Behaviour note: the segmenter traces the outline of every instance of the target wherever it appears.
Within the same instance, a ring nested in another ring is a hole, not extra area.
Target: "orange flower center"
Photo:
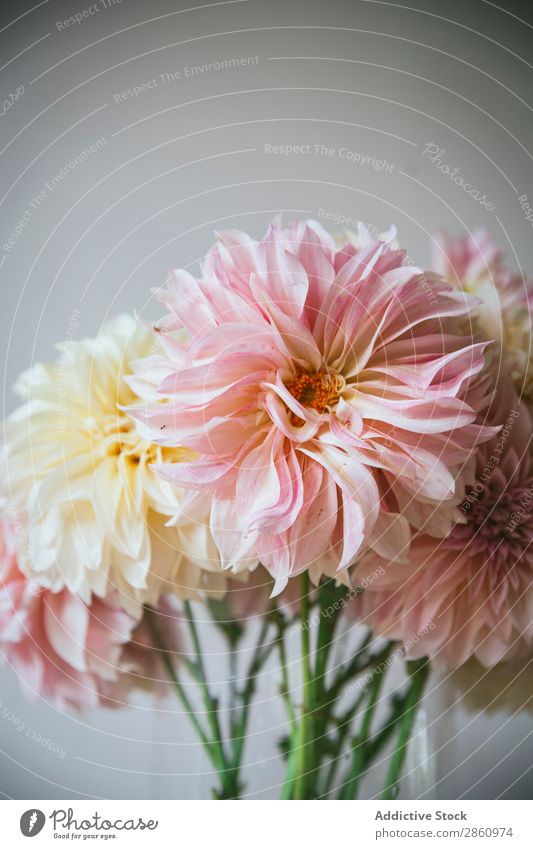
[[[303,406],[310,407],[321,413],[334,407],[339,399],[339,380],[333,375],[321,372],[313,374],[302,372],[286,384],[287,389]],[[299,423],[299,418],[295,417]]]

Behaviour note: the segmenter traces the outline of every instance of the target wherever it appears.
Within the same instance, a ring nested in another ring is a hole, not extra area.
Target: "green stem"
[[[280,799],[285,800],[289,800],[293,798],[294,785],[297,777],[298,757],[298,750],[295,744],[293,745],[290,751],[288,761],[286,774]]]
[[[333,783],[335,778],[340,761],[343,756],[343,747],[351,729],[351,724],[367,694],[369,686],[362,688],[361,692],[355,701],[336,722],[338,730],[336,745],[336,750],[338,754],[332,758],[329,767],[324,783],[322,796],[327,796],[333,787]]]
[[[308,797],[309,774],[312,762],[312,743],[313,683],[311,667],[310,648],[309,593],[310,589],[308,573],[304,572],[301,578],[301,623],[302,627],[301,638],[302,667],[303,677],[303,701],[299,726],[296,740],[297,758],[296,775],[294,793],[296,799],[304,799]]]
[[[285,707],[291,735],[294,735],[297,723],[294,707],[292,701],[288,673],[288,669],[285,643],[283,626],[278,619],[278,638],[277,642],[280,664],[281,682],[280,691]]]
[[[237,690],[237,653],[236,648],[233,644],[229,644],[229,688],[230,692],[229,707],[229,723],[231,731],[232,739],[234,739],[238,725],[237,712],[238,693]]]
[[[345,587],[332,587],[333,581],[329,580],[318,588],[320,615],[317,640],[316,663],[316,672],[317,686],[323,698],[325,691],[325,680],[326,670],[335,630],[342,607],[340,603],[346,592]]]
[[[383,665],[378,665],[372,677],[369,700],[363,718],[359,732],[354,739],[352,745],[352,765],[339,795],[340,799],[346,800],[355,798],[366,758],[366,751],[372,722],[378,702],[384,675]]]
[[[383,748],[389,740],[395,729],[399,720],[403,715],[405,708],[406,696],[395,698],[393,707],[387,719],[380,728],[378,732],[368,742],[365,766],[370,763]]]
[[[198,673],[197,680],[200,688],[209,726],[211,731],[214,746],[218,751],[218,756],[225,770],[229,769],[224,748],[222,731],[218,715],[218,701],[210,694],[206,672],[203,660],[203,654],[191,606],[189,601],[184,601],[184,609],[196,656],[194,664]]]
[[[408,743],[410,738],[415,717],[429,673],[430,667],[428,657],[406,663],[411,681],[405,700],[404,711],[399,721],[399,732],[396,746],[390,764],[383,792],[382,799],[387,800],[397,798],[398,792],[398,785],[404,762]]]
[[[235,777],[235,782],[238,786],[242,755],[246,736],[250,708],[256,687],[257,677],[261,669],[276,644],[273,640],[265,649],[264,644],[270,623],[265,618],[262,625],[246,678],[246,683],[241,695],[242,705],[241,715],[235,726],[232,738],[233,751],[230,765]]]
[[[366,639],[364,645],[358,649],[349,663],[342,666],[339,670],[331,686],[327,692],[327,698],[332,703],[336,700],[347,683],[360,675],[364,672],[373,668],[382,657],[388,656],[393,645],[393,642],[388,643],[385,649],[377,655],[367,655],[366,649],[370,640]]]
[[[278,615],[277,619],[278,631],[278,640],[277,640],[281,678],[280,693],[284,704],[289,726],[289,738],[290,742],[286,773],[280,799],[285,800],[292,800],[298,762],[298,751],[297,747],[298,733],[298,725],[291,694],[288,672],[283,620]]]
[[[317,635],[314,686],[314,703],[313,726],[314,755],[315,763],[311,777],[313,785],[313,797],[317,798],[320,772],[324,758],[330,751],[330,741],[328,735],[328,726],[335,703],[329,697],[326,681],[328,663],[334,640],[335,630],[344,606],[341,602],[346,594],[346,588],[342,586],[335,586],[334,581],[329,579],[318,587],[319,606],[320,616]]]
[[[361,766],[362,773],[366,770],[384,747],[394,731],[399,717],[403,715],[404,705],[404,699],[399,699],[386,721],[375,735],[369,740],[364,752],[364,757]],[[332,761],[329,779],[327,785],[328,792],[333,789],[333,782],[336,771],[336,766],[339,762],[341,755]],[[342,747],[345,738],[350,728],[349,722],[345,727],[346,731],[341,740],[339,734],[339,747]],[[362,702],[361,697],[357,701]],[[362,696],[367,695],[364,692]]]
[[[291,740],[291,753],[287,768],[287,777],[283,792],[283,798],[290,798],[294,787],[293,798],[317,798],[319,794],[318,785],[323,762],[331,754],[331,739],[328,732],[328,727],[339,696],[345,684],[368,666],[376,664],[386,652],[368,658],[367,648],[371,638],[370,632],[365,638],[354,660],[341,668],[329,689],[326,684],[327,668],[336,626],[344,606],[342,602],[347,590],[328,579],[317,588],[319,619],[316,644],[314,673],[311,662],[311,642],[309,617],[310,605],[308,601],[309,584],[308,579],[302,578],[301,627],[302,631],[303,688],[304,694],[302,711],[296,734]],[[330,774],[334,777],[336,766],[330,763]],[[297,754],[291,754],[296,747]],[[390,651],[388,643],[386,653]]]

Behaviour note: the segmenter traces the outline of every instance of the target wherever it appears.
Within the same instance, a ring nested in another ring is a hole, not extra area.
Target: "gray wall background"
[[[160,314],[149,290],[162,282],[169,266],[193,267],[211,242],[213,229],[235,225],[260,236],[272,216],[351,216],[381,230],[395,221],[406,250],[422,264],[428,262],[431,231],[440,226],[457,232],[482,225],[490,228],[515,267],[533,272],[531,229],[517,199],[525,193],[533,205],[531,91],[533,13],[528,3],[412,1],[411,5],[375,0],[193,2],[100,0],[98,10],[67,28],[58,23],[92,6],[87,0],[24,2],[2,3],[0,14],[0,101],[24,90],[0,118],[0,162],[1,246],[5,243],[28,208],[33,214],[11,251],[0,248],[1,297],[0,330],[3,415],[14,406],[10,388],[17,374],[35,360],[53,357],[53,343],[65,337],[72,312],[79,309],[80,335],[94,334],[109,315],[134,308],[145,317]],[[208,793],[210,772],[172,700],[154,710],[143,697],[132,709],[65,718],[46,705],[30,705],[19,692],[14,671],[0,669],[0,792],[14,798],[117,797],[195,797]],[[440,718],[437,732],[430,731],[436,792],[441,798],[528,798],[532,790],[530,717],[501,714],[488,718],[454,706],[437,679],[428,706],[428,723]],[[249,792],[256,797],[276,797],[280,764],[272,755],[272,741],[281,722],[273,668],[265,672],[248,756]],[[446,177],[422,153],[429,142],[443,148],[442,160],[461,172],[496,207],[489,211]],[[101,138],[100,148],[49,191],[45,186],[77,155]],[[186,67],[256,56],[252,64],[188,75]],[[343,158],[341,148],[389,163],[380,170]],[[17,730],[17,724],[66,749],[62,758]],[[268,145],[310,145],[306,152],[284,155],[265,152]],[[217,640],[209,635],[214,680],[227,675],[216,656]],[[156,78],[157,84],[125,100],[117,95]],[[329,156],[314,145],[335,149]]]

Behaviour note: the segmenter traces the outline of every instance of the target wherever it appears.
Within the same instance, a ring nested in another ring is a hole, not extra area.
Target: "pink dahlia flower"
[[[455,468],[487,433],[475,423],[476,413],[464,395],[468,382],[484,366],[483,345],[442,330],[442,321],[467,315],[477,302],[438,279],[428,280],[420,269],[404,263],[404,253],[381,240],[359,247],[347,243],[338,251],[332,238],[315,222],[299,222],[284,231],[274,224],[259,244],[240,231],[222,232],[204,261],[200,280],[183,270],[173,271],[159,296],[170,312],[157,326],[167,355],[150,357],[138,366],[142,374],[156,382],[162,403],[139,405],[132,414],[148,428],[152,440],[165,446],[183,445],[199,454],[194,461],[157,467],[160,475],[176,484],[213,493],[210,511],[211,528],[224,566],[229,567],[253,552],[275,578],[275,592],[281,592],[290,577],[310,568],[312,575],[343,573],[367,544],[388,552],[404,552],[409,542],[408,511],[423,505],[452,504],[456,496]],[[185,327],[187,341],[180,345],[170,334]]]
[[[499,343],[504,366],[509,372],[519,395],[531,404],[533,400],[533,341],[532,334],[533,302],[533,281],[505,268],[502,253],[486,230],[478,229],[467,235],[455,237],[442,233],[435,234],[433,250],[433,268],[454,286],[479,297],[482,301],[476,315],[481,333]]]
[[[18,567],[17,542],[17,524],[1,521],[0,526],[0,659],[13,668],[29,697],[33,699],[40,697],[51,702],[61,710],[73,707],[79,709],[95,708],[99,703],[102,689],[108,682],[116,680],[123,646],[129,639],[136,622],[111,599],[94,598],[89,606],[65,589],[57,594],[42,588],[24,576]]]
[[[355,581],[375,568],[374,577],[360,597],[362,618],[380,634],[404,642],[409,657],[434,656],[451,666],[457,666],[473,656],[486,667],[532,651],[533,637],[533,429],[531,417],[525,405],[518,402],[514,390],[502,382],[498,388],[498,409],[489,412],[492,418],[505,424],[497,436],[477,449],[475,478],[467,489],[462,508],[464,518],[446,539],[438,541],[420,533],[412,542],[409,562],[405,564],[392,563],[373,556],[366,556],[357,567]]]

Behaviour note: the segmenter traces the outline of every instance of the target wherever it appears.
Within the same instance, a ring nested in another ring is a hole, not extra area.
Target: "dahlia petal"
[[[456,499],[440,504],[433,501],[424,501],[420,498],[416,498],[407,486],[401,486],[405,481],[395,481],[391,487],[402,514],[413,529],[421,531],[431,537],[442,539],[448,536],[452,528],[458,521],[458,512],[455,505]]]
[[[280,496],[275,506],[256,513],[254,523],[261,528],[261,533],[279,534],[293,527],[302,509],[304,501],[304,485],[302,473],[295,450],[290,445],[287,456],[284,450],[278,450],[275,465],[280,484]],[[251,519],[248,524],[252,524]]]
[[[265,370],[265,362],[271,362],[273,367],[278,367],[282,365],[283,359],[275,344],[275,339],[270,326],[265,319],[264,326],[258,325],[257,316],[254,323],[242,321],[228,321],[208,331],[191,344],[189,353],[193,360],[218,356],[222,350],[225,356],[232,354],[246,354],[255,357],[260,355],[264,358],[261,365]],[[178,367],[175,371],[181,371]]]
[[[323,229],[317,230],[310,222],[306,222],[299,236],[298,244],[290,249],[301,263],[307,273],[309,284],[305,307],[305,317],[311,327],[321,309],[335,277],[335,270],[333,264],[333,241]]]
[[[378,517],[368,541],[368,545],[382,558],[391,562],[405,561],[408,555],[411,538],[411,529],[406,518],[398,513],[392,514],[381,511]]]
[[[215,236],[217,240],[216,251],[215,256],[220,262],[223,268],[229,270],[239,269],[242,275],[247,275],[257,270],[257,243],[251,239],[249,235],[242,231],[235,229],[222,231],[215,231]],[[211,251],[207,258],[209,260]]]
[[[167,376],[178,369],[182,370],[192,365],[190,358],[187,354],[181,353],[179,359],[175,355],[172,363],[158,353],[140,360],[134,360],[130,365],[133,373],[125,375],[123,380],[135,395],[146,400],[155,401],[159,400],[157,388]]]
[[[185,373],[175,373],[167,376],[160,384],[159,391],[162,395],[171,395],[179,392],[183,407],[206,405],[216,398],[228,392],[234,393],[243,387],[259,382],[268,373],[263,360],[261,369],[254,371],[255,364],[252,356],[248,353],[226,355],[213,363],[193,367]]]
[[[315,460],[326,468],[346,496],[356,500],[360,507],[363,522],[369,533],[378,518],[380,499],[378,488],[374,478],[356,456],[350,455],[344,451],[332,446],[320,446],[312,443],[310,448],[299,447],[300,451]]]
[[[201,489],[199,490],[191,489],[183,492],[183,497],[179,502],[175,511],[171,518],[166,522],[167,526],[175,526],[177,527],[191,523],[201,523],[209,516],[211,505],[211,498],[209,493]]]
[[[143,590],[147,588],[147,576],[150,568],[151,558],[151,549],[150,538],[144,523],[137,522],[141,529],[133,540],[127,536],[127,530],[132,531],[134,523],[130,522],[121,529],[119,538],[121,542],[120,547],[116,545],[117,551],[115,556],[120,569],[120,573],[129,586],[137,590]]]
[[[504,659],[508,651],[508,646],[507,641],[503,640],[498,633],[488,633],[480,642],[476,649],[476,655],[482,664],[488,668],[492,667]],[[463,652],[463,662],[467,660],[472,651]],[[471,644],[467,644],[469,649]]]
[[[296,319],[300,319],[305,303],[309,285],[307,274],[302,264],[295,256],[285,249],[281,235],[275,226],[271,226],[265,238],[258,246],[259,268],[259,273],[262,283],[262,287],[281,312]]]
[[[355,281],[361,281],[367,279],[371,274],[386,249],[386,245],[382,242],[374,242],[366,248],[357,251],[343,266],[335,278],[334,285],[337,290],[342,290]]]
[[[105,543],[105,530],[98,521],[92,505],[88,502],[82,502],[71,510],[75,521],[72,530],[72,537],[78,560],[97,568],[101,565]]]
[[[237,505],[233,499],[213,498],[210,519],[210,529],[220,555],[222,569],[231,569],[237,566],[243,560],[253,556],[253,552],[258,536],[258,531],[244,530],[238,512]]]
[[[329,425],[329,431],[322,432],[320,436],[320,441],[327,444],[336,445],[342,448],[356,448],[362,451],[368,451],[368,442],[348,427],[340,422],[335,414],[331,414]],[[362,429],[362,419],[354,409],[353,416],[357,428],[359,419]]]
[[[64,660],[74,668],[80,671],[86,671],[85,647],[89,623],[89,616],[86,606],[75,596],[66,591],[56,594],[47,594],[43,609],[44,623],[48,640],[56,653]]]
[[[277,395],[297,418],[317,428],[320,422],[320,413],[313,409],[302,405],[291,393],[287,388],[284,381],[288,379],[287,373],[279,372],[276,375],[276,383],[264,382],[261,388],[270,390]]]
[[[382,364],[377,363],[373,357],[369,366],[373,371],[395,378],[410,387],[425,391],[435,382],[437,391],[443,395],[456,395],[464,381],[481,370],[484,364],[483,353],[486,348],[487,343],[483,342],[465,347],[440,356],[436,355],[426,363],[420,363],[415,354],[412,362],[399,361],[395,356],[394,343],[387,347],[387,361]]]
[[[291,567],[289,557],[288,532],[277,535],[259,537],[257,548],[259,558],[274,579],[274,584],[271,595],[271,599],[277,597],[286,589],[291,573]]]
[[[420,444],[407,450],[393,438],[393,440],[386,440],[385,444],[372,440],[367,440],[367,445],[369,452],[367,459],[368,465],[374,465],[393,475],[415,497],[429,498],[438,501],[448,500],[455,493],[455,479],[445,463],[433,454],[427,451]],[[392,445],[387,445],[388,441],[393,441]]]
[[[331,477],[325,473],[318,463],[307,463],[304,471],[305,499],[301,511],[290,532],[290,547],[291,559],[295,565],[293,574],[312,568],[315,564],[319,565],[323,557],[327,554],[331,547],[333,535],[337,521],[338,505],[337,487]]]
[[[380,340],[379,347],[385,346],[408,331],[412,332],[415,327],[428,321],[441,321],[446,318],[462,316],[470,314],[479,303],[478,299],[464,293],[455,292],[450,289],[449,285],[441,281],[434,281],[433,286],[433,298],[421,297],[419,281],[414,280],[401,288],[396,302],[396,310],[391,311],[389,325]]]
[[[175,484],[194,489],[201,488],[205,486],[214,487],[218,481],[235,468],[234,457],[229,458],[203,458],[189,462],[154,464],[153,468],[163,479]]]
[[[212,419],[203,425],[202,431],[198,430],[196,434],[188,437],[187,447],[202,454],[220,456],[229,455],[231,451],[235,451],[235,446],[244,445],[250,436],[254,437],[252,416],[248,415],[234,418],[218,417]]]
[[[301,256],[305,253],[305,248],[310,244],[314,247],[319,247],[329,261],[333,263],[335,258],[336,248],[335,240],[332,235],[328,233],[318,221],[311,219],[300,221],[294,221],[289,226],[282,234],[288,250],[299,258],[307,271],[307,267]]]
[[[387,319],[387,310],[381,317],[378,311],[371,313],[358,296],[355,300],[351,298],[346,306],[335,304],[340,309],[341,315],[333,317],[327,322],[325,329],[325,346],[327,353],[327,360],[331,367],[342,372],[347,378],[355,376],[363,370],[376,346],[376,341],[380,338],[383,327]]]
[[[35,702],[44,689],[45,671],[43,657],[34,651],[32,653],[30,645],[25,644],[17,649],[15,653],[17,674],[20,679],[22,687],[27,697],[30,702]]]
[[[109,457],[96,465],[93,471],[92,502],[98,520],[112,538],[116,538],[115,526],[121,495],[118,479],[118,473],[117,464],[114,458]]]
[[[451,431],[472,423],[477,415],[463,402],[456,398],[448,398],[438,399],[433,402],[423,401],[389,401],[383,397],[379,398],[366,392],[353,392],[349,399],[358,413],[364,418],[380,420],[394,426],[422,434]]]
[[[318,416],[310,421],[303,421],[302,425],[292,423],[286,406],[274,388],[265,393],[265,407],[274,423],[285,436],[293,442],[298,443],[306,442],[315,436],[320,426],[320,419]],[[292,413],[296,412],[293,408]]]
[[[366,518],[359,502],[345,492],[342,492],[342,512],[343,528],[341,548],[341,554],[338,565],[337,571],[341,572],[351,566],[362,547],[365,540],[365,525],[367,525]]]
[[[468,236],[464,238],[453,238],[442,232],[438,232],[433,235],[433,247],[432,266],[437,273],[452,283],[460,283],[494,274],[497,269],[501,259],[501,252],[488,231],[480,228],[475,230]]]
[[[286,356],[293,359],[301,365],[318,371],[322,364],[322,358],[316,342],[311,333],[300,321],[290,315],[286,314],[268,294],[256,276],[252,275],[250,282],[251,289],[258,302],[269,316],[273,333],[279,350]]]
[[[39,504],[48,502],[51,506],[75,499],[87,489],[88,482],[93,471],[92,465],[98,463],[95,457],[91,464],[91,458],[86,456],[78,457],[69,457],[49,473],[44,480],[40,481],[35,488],[32,501],[36,516],[40,514]]]
[[[451,433],[430,433],[421,435],[411,430],[396,428],[391,436],[387,426],[383,425],[379,434],[375,434],[398,443],[408,456],[417,447],[422,448],[436,456],[450,467],[466,461],[471,454],[473,448],[493,437],[499,432],[500,428],[470,424],[456,429]],[[375,435],[370,431],[369,437]]]
[[[188,271],[174,269],[169,272],[167,280],[167,285],[165,289],[155,290],[159,300],[169,308],[173,317],[171,324],[158,324],[161,330],[173,329],[177,327],[185,327],[193,338],[210,327],[217,323],[212,308],[204,294],[199,283]]]
[[[275,428],[273,428],[262,443],[250,451],[242,460],[237,477],[236,488],[236,498],[237,512],[244,527],[256,530],[259,517],[269,514],[269,510],[277,505],[281,496],[281,484],[277,466],[278,453],[283,450]]]

